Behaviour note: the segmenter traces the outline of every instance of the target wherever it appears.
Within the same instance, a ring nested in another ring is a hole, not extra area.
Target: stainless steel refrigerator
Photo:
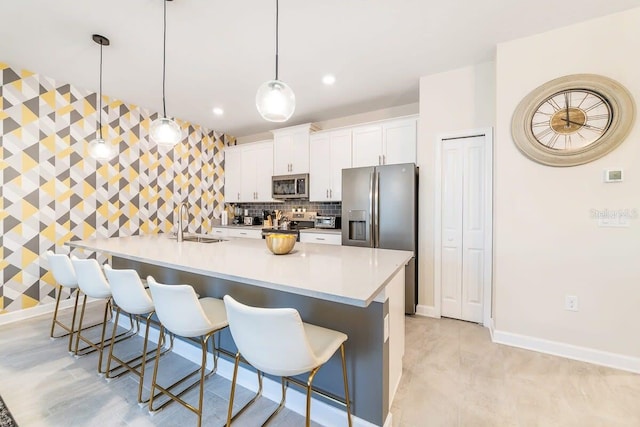
[[[405,268],[405,313],[415,314],[417,299],[417,221],[418,167],[413,163],[344,169],[342,173],[342,245],[414,251],[414,256]]]

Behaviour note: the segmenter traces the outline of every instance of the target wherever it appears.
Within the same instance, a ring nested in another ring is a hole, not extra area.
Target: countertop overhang
[[[216,243],[179,242],[165,234],[91,239],[67,242],[69,246],[168,268],[250,284],[256,286],[362,307],[368,306],[385,287],[393,277],[413,256],[413,252],[407,251],[305,243],[297,242],[292,252],[286,255],[274,255],[267,248],[264,240],[235,238]]]

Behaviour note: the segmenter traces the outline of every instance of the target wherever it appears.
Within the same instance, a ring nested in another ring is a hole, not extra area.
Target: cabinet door
[[[309,150],[310,154],[309,201],[319,201],[323,202],[329,200],[329,190],[331,187],[331,143],[330,134],[326,133],[315,134],[310,136]]]
[[[416,163],[417,133],[417,119],[404,119],[383,124],[383,164]]]
[[[225,147],[224,186],[225,203],[234,203],[240,201],[241,194],[242,166],[241,162],[242,160],[242,150],[238,147]]]
[[[296,131],[293,135],[293,149],[291,153],[291,173],[298,174],[309,173],[310,164],[309,163],[309,141],[310,135],[308,130],[302,130],[300,131]]]
[[[254,202],[256,199],[256,193],[257,172],[256,167],[258,155],[258,150],[253,147],[248,147],[243,150],[242,157],[241,202]]]
[[[308,126],[304,126],[300,128],[278,131],[274,131],[274,175],[281,175],[309,173],[309,140],[310,130]]]
[[[294,136],[291,132],[287,134],[274,134],[273,168],[274,175],[284,175],[291,174],[291,165],[292,153],[294,149]]]
[[[272,200],[271,186],[273,171],[273,140],[260,144],[260,146],[256,146],[255,150],[256,165],[255,163],[256,177],[255,187],[256,197],[255,201],[263,202]]]
[[[352,164],[351,153],[352,149],[351,136],[351,130],[346,130],[332,133],[330,138],[331,154],[330,176],[329,200],[334,201],[341,201],[342,197],[342,169],[351,168]]]
[[[354,167],[376,166],[381,164],[382,156],[382,125],[373,125],[371,126],[361,127],[353,129],[352,144],[352,162]]]

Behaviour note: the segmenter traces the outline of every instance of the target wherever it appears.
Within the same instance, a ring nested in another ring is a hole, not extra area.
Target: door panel
[[[372,247],[371,224],[371,208],[370,189],[372,177],[375,170],[372,166],[368,168],[356,168],[343,170],[342,177],[342,244],[350,246]]]
[[[441,200],[441,290],[442,316],[451,317],[474,322],[482,322],[484,297],[486,252],[484,247],[486,228],[485,210],[488,202],[486,185],[487,179],[487,138],[483,135],[442,141],[441,176],[442,195]]]
[[[328,133],[310,135],[310,168],[309,201],[327,201],[328,197],[328,191],[331,186],[331,176],[330,172],[331,162],[331,147],[329,134]]]
[[[379,178],[379,230],[379,238],[378,247],[388,249],[406,250],[415,251],[416,223],[415,219],[416,211],[416,172],[414,164],[400,164],[377,167],[376,172]]]
[[[330,200],[335,201],[342,201],[342,170],[345,169],[351,168],[352,162],[352,152],[351,130],[346,131],[331,133],[331,156],[330,185]]]
[[[353,130],[352,151],[353,155],[352,161],[353,167],[358,167],[375,166],[380,164],[382,149],[382,125],[373,125],[371,126],[356,128]]]
[[[443,142],[442,150],[442,170],[441,174],[442,192],[441,208],[442,228],[441,258],[442,280],[442,316],[457,318],[461,317],[462,277],[462,188],[463,183],[462,176],[462,149],[460,140],[451,140]]]
[[[403,120],[383,125],[383,133],[384,143],[383,152],[384,158],[383,164],[416,163],[416,146],[417,122],[415,118],[409,120]]]
[[[485,137],[476,137],[463,140],[464,148],[463,197],[463,249],[462,253],[463,263],[463,278],[462,287],[463,297],[462,318],[469,321],[482,322],[483,296],[485,221],[484,215],[486,194],[485,183]]]

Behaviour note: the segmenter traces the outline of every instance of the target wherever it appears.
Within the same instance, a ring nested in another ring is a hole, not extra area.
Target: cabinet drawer
[[[341,234],[329,233],[308,233],[302,232],[300,236],[300,241],[304,243],[317,243],[322,244],[341,245],[342,238]]]
[[[241,229],[227,229],[228,235],[230,237],[250,238],[257,239],[261,239],[262,237],[261,233],[261,229],[245,229],[239,228]]]
[[[228,235],[227,230],[229,229],[223,228],[219,228],[213,227],[211,230],[211,234],[218,237],[225,237]]]

